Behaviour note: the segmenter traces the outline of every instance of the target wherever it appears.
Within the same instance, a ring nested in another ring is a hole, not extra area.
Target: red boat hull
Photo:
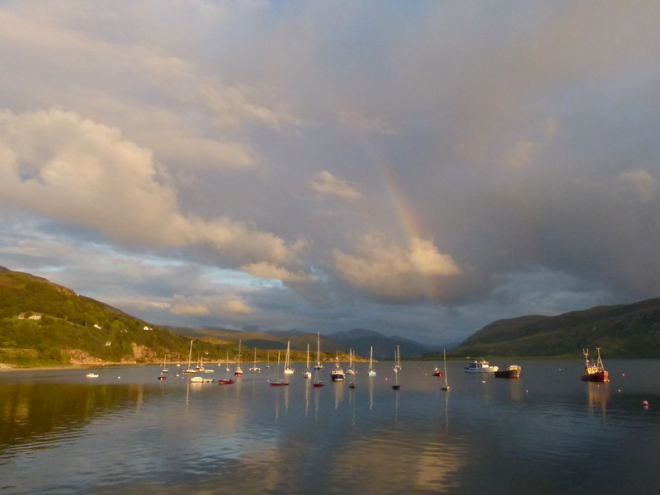
[[[604,370],[603,371],[599,371],[595,373],[588,374],[582,375],[582,380],[592,382],[609,382],[609,373]]]
[[[220,379],[219,381],[219,385],[226,385],[233,384],[234,382],[233,380],[229,379]]]

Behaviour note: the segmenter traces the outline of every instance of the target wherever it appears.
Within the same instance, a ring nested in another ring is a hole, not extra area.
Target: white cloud
[[[238,295],[229,293],[228,294],[205,296],[199,295],[187,296],[176,294],[174,295],[170,309],[171,313],[179,315],[189,315],[194,316],[211,315],[215,316],[230,315],[248,315],[252,313],[252,309],[246,301]]]
[[[649,171],[642,169],[637,169],[630,171],[621,173],[619,177],[622,182],[632,187],[633,189],[642,201],[651,201],[654,197],[658,189],[658,181]]]
[[[413,237],[406,248],[385,244],[382,240],[372,236],[366,236],[357,247],[358,254],[354,255],[345,254],[339,250],[334,251],[335,266],[342,278],[350,284],[373,296],[398,300],[403,300],[419,298],[434,299],[437,295],[434,288],[435,278],[442,278],[459,274],[461,270],[450,255],[442,254],[431,241]]]
[[[29,211],[53,219],[66,221],[97,230],[121,242],[153,246],[182,247],[205,243],[237,263],[262,261],[285,262],[295,258],[297,247],[289,248],[282,239],[271,233],[261,231],[247,224],[222,217],[208,221],[185,215],[180,211],[176,189],[160,182],[151,151],[122,138],[121,131],[83,118],[78,114],[57,109],[16,114],[7,110],[0,111],[0,170],[4,179],[0,184],[0,204]]]
[[[362,194],[355,188],[351,186],[344,180],[336,177],[331,173],[327,171],[321,171],[310,181],[310,185],[314,191],[323,195],[329,195],[338,197],[349,200],[355,200],[362,199]]]

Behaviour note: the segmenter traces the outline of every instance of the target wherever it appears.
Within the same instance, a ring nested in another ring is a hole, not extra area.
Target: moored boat
[[[345,373],[343,369],[341,367],[339,363],[338,355],[337,354],[336,359],[335,366],[333,370],[331,370],[331,380],[334,381],[344,381],[345,379]]]
[[[91,372],[89,373],[87,373],[86,376],[88,378],[98,378],[99,376],[99,374]]]
[[[373,377],[376,376],[377,373],[376,372],[373,368],[373,346],[371,346],[370,349],[370,358],[368,371],[368,375],[369,377]]]
[[[190,377],[190,382],[195,383],[212,383],[214,379],[210,378],[205,378],[201,376],[195,376],[191,378]]]
[[[239,377],[243,376],[243,372],[241,366],[240,367],[241,349],[241,340],[239,340],[238,352],[237,357],[236,366],[234,374],[235,377]]]
[[[489,373],[498,371],[500,367],[496,366],[490,365],[488,361],[482,360],[480,361],[476,361],[470,362],[468,366],[464,368],[464,372],[473,373]]]
[[[234,380],[230,379],[221,379],[219,380],[218,381],[219,385],[227,385],[234,384]]]
[[[520,377],[521,370],[522,368],[518,365],[513,364],[506,367],[505,369],[496,371],[494,373],[495,377],[502,378],[506,378],[515,379]]]
[[[597,348],[597,361],[590,361],[588,355],[588,349],[583,349],[583,353],[585,357],[585,371],[581,378],[583,381],[598,382],[609,382],[609,373],[605,369],[600,354],[600,348]]]
[[[437,377],[441,377],[443,376],[443,372],[440,371],[438,367],[435,367],[433,372],[433,376]]]

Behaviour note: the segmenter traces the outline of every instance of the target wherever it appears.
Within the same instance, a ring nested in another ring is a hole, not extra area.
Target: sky
[[[623,304],[660,296],[660,2],[603,0],[530,2],[502,0],[364,1],[207,1],[0,0],[0,266],[38,275],[158,325],[296,330],[326,334],[360,327],[436,345],[460,341],[495,320],[532,314],[553,315],[600,305]]]

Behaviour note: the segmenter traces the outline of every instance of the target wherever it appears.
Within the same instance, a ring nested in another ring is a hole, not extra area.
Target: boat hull
[[[604,370],[593,373],[585,374],[581,376],[582,381],[597,382],[605,383],[610,381],[609,378],[609,373]]]
[[[516,379],[520,377],[521,369],[519,366],[510,366],[503,370],[494,371],[495,377],[500,378]]]

